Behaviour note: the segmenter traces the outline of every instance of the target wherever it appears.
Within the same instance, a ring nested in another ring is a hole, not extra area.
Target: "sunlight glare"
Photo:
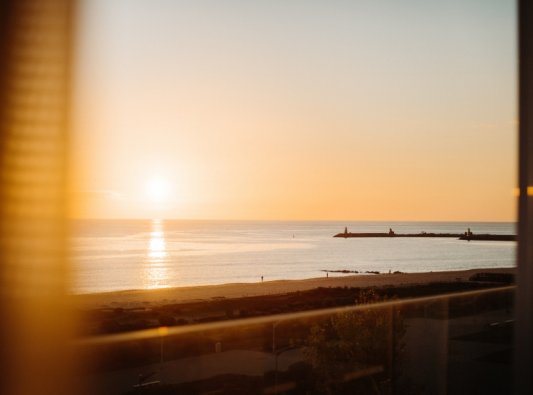
[[[170,196],[170,183],[165,179],[157,176],[152,178],[148,181],[146,187],[146,195],[152,202],[159,203],[163,202],[168,200]]]
[[[164,227],[162,220],[153,220],[147,252],[147,257],[144,276],[145,288],[150,289],[164,288],[168,286],[167,281],[168,283],[167,263],[168,255],[166,247]]]

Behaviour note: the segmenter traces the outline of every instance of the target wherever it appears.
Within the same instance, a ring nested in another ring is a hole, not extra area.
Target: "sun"
[[[166,201],[170,198],[170,183],[166,179],[159,176],[155,176],[148,180],[146,187],[146,195],[149,200],[155,203],[162,203]]]

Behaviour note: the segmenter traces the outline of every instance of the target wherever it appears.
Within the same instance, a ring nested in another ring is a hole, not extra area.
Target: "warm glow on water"
[[[168,287],[168,275],[167,271],[168,255],[166,248],[165,236],[164,232],[163,223],[161,220],[153,220],[147,252],[147,257],[145,265],[145,269],[143,274],[144,278],[144,287],[150,289]]]
[[[334,222],[215,221],[131,220],[76,220],[76,235],[72,241],[75,283],[73,289],[74,293],[100,292],[130,289],[143,289],[212,284],[259,282],[262,275],[265,281],[313,278],[324,276],[324,270],[386,271],[414,272],[458,270],[477,268],[514,267],[515,242],[466,242],[449,238],[421,239],[400,238],[396,239],[339,239],[332,236],[348,227],[349,231],[370,232],[388,231],[389,227],[398,233],[435,232],[460,232],[469,228],[475,233],[514,234],[515,228],[513,223],[362,222],[352,221]],[[330,276],[343,275],[330,272]]]

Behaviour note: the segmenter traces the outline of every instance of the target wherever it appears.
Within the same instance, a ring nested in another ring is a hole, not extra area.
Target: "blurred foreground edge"
[[[518,85],[519,106],[518,110],[519,130],[519,195],[518,262],[516,304],[515,358],[514,362],[515,376],[515,393],[522,394],[533,394],[533,339],[531,335],[533,331],[533,206],[532,202],[533,192],[533,24],[533,4],[526,0],[519,0],[518,7],[519,77]]]
[[[75,394],[71,379],[74,359],[68,348],[74,321],[69,313],[65,296],[68,284],[65,250],[65,166],[69,105],[71,49],[74,0],[1,0],[0,5],[0,211],[0,240],[1,246],[0,271],[0,393],[8,395],[51,394]]]

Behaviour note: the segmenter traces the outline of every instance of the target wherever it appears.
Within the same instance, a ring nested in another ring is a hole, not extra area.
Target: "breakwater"
[[[478,234],[473,234],[472,232],[456,233],[429,233],[425,232],[415,233],[408,233],[404,234],[396,233],[391,230],[388,232],[374,232],[360,233],[348,232],[345,229],[345,232],[339,233],[332,237],[347,238],[455,238],[460,240],[473,241],[517,241],[517,235]]]

